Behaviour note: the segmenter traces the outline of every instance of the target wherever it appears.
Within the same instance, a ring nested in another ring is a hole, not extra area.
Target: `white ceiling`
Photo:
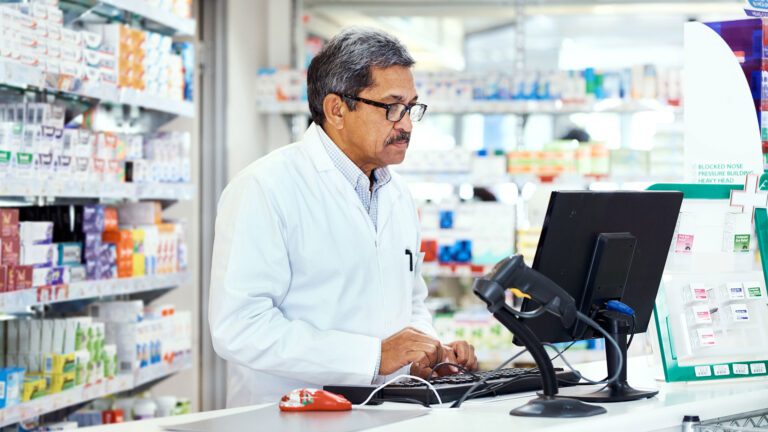
[[[645,62],[645,56],[654,61],[654,50],[660,63],[674,63],[682,46],[682,29],[685,22],[691,19],[710,21],[744,16],[740,0],[657,0],[653,1],[629,0],[527,0],[525,10],[525,27],[527,54],[531,59],[542,58],[542,63],[535,66],[545,67],[560,55],[562,63],[566,44],[570,51],[571,63],[583,56],[594,62],[597,53],[619,57],[634,50],[637,62]],[[429,69],[462,69],[466,62],[464,42],[466,38],[484,39],[483,33],[507,35],[504,39],[490,42],[490,49],[510,51],[514,43],[510,38],[514,33],[497,29],[514,28],[516,22],[514,0],[334,0],[304,0],[304,7],[310,17],[308,31],[327,38],[343,27],[351,25],[367,25],[382,28],[398,36],[414,54],[422,67]]]

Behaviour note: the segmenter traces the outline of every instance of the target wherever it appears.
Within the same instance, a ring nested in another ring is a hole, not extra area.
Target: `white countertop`
[[[539,431],[614,430],[619,426],[623,432],[640,431],[679,431],[683,415],[698,415],[703,420],[768,408],[768,379],[758,378],[691,383],[667,383],[656,381],[657,371],[650,365],[647,357],[630,358],[629,369],[629,381],[632,386],[646,388],[659,388],[660,392],[655,398],[623,403],[602,404],[609,413],[598,416],[578,419],[547,419],[510,416],[508,411],[525,403],[533,397],[532,393],[510,395],[496,398],[468,401],[459,410],[440,407],[431,408],[428,415],[372,429],[377,432],[412,431],[417,430],[421,432],[460,430],[535,430]],[[151,420],[142,422],[140,431],[163,431],[162,426],[186,423],[242,412],[267,405],[246,407]],[[137,422],[130,422],[125,424],[88,428],[88,431],[118,432],[139,430]],[[605,374],[603,362],[579,366],[579,371],[594,378]],[[376,407],[364,407],[355,409],[375,410],[390,409],[426,409],[419,406],[404,404],[389,403]]]

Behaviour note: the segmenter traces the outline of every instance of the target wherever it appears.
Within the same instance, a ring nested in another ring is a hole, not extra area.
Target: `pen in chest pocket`
[[[409,258],[409,271],[413,272],[413,254],[411,250],[407,248],[405,250],[405,256],[406,254]]]

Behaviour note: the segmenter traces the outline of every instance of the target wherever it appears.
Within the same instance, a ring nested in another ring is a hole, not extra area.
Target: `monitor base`
[[[603,414],[607,412],[605,408],[598,406],[590,405],[574,399],[560,398],[554,397],[540,396],[520,407],[513,409],[509,414],[514,416],[535,417],[560,418],[571,418],[588,417]]]

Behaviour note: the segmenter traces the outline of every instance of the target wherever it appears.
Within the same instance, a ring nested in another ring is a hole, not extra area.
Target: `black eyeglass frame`
[[[418,119],[411,118],[411,121],[418,122],[423,118],[427,111],[428,105],[419,103],[409,105],[401,103],[393,103],[389,104],[347,94],[337,94],[338,96],[354,100],[373,106],[386,109],[386,119],[394,123],[401,121],[407,112],[410,116],[411,108],[418,107],[423,107],[423,111],[421,115]],[[400,118],[396,120],[390,119],[390,110],[397,105],[405,107],[401,113]]]

